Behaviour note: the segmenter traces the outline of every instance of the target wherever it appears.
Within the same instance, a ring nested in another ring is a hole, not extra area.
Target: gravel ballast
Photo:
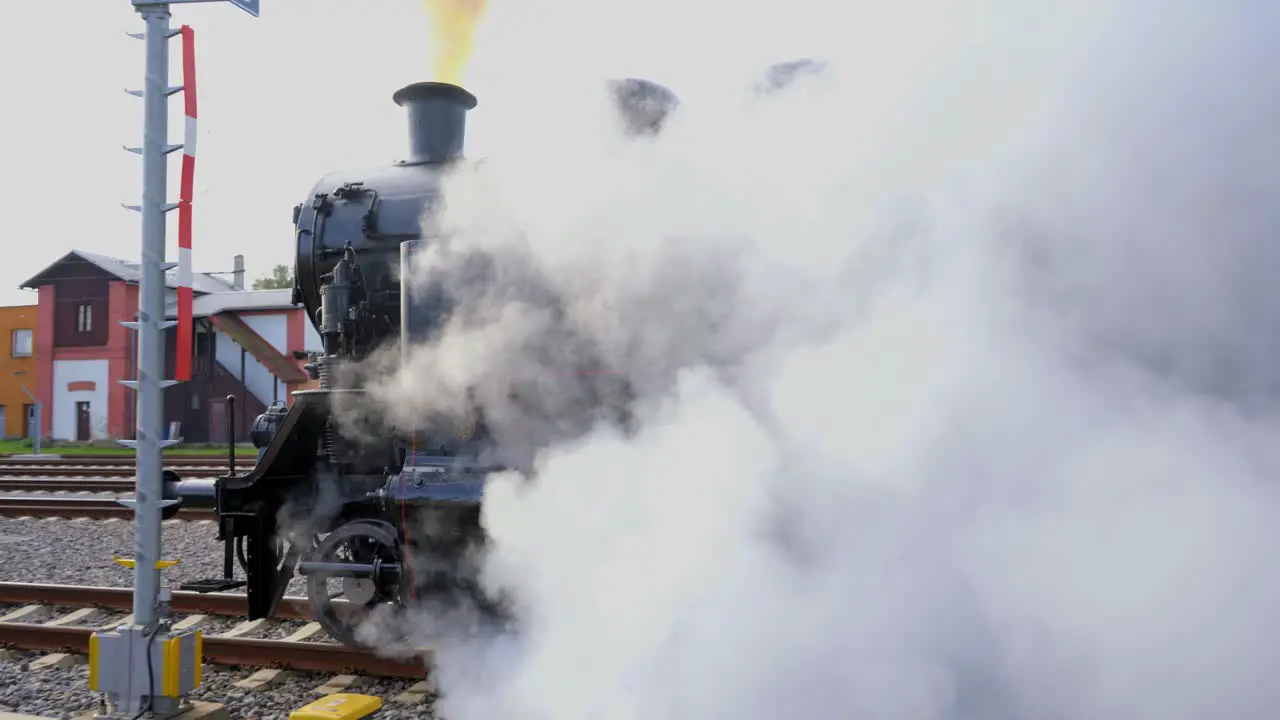
[[[68,720],[94,710],[98,702],[97,695],[88,691],[88,665],[31,672],[28,664],[42,655],[35,653],[22,653],[18,659],[0,661],[0,711],[34,715]],[[230,668],[206,665],[202,685],[191,695],[192,699],[224,704],[231,718],[242,719],[285,720],[290,712],[319,697],[314,691],[329,679],[328,675],[303,673],[288,677],[265,689],[249,691],[233,687],[235,683],[248,677],[255,671],[250,668]],[[406,680],[381,680],[352,691],[381,697],[385,705],[378,715],[379,720],[429,720],[433,717],[430,700],[414,705],[404,705],[393,702],[393,698],[414,683]]]
[[[133,558],[134,523],[122,520],[0,518],[0,581],[131,587],[134,572],[113,562],[112,557]],[[14,653],[12,658],[0,660],[0,712],[13,712],[52,718],[73,718],[94,710],[98,698],[87,689],[87,664],[31,672],[28,665],[42,653]],[[257,669],[206,665],[203,682],[192,698],[225,704],[232,718],[286,719],[289,712],[319,697],[313,691],[330,679],[330,674],[296,673],[263,690],[249,691],[232,687]],[[163,558],[181,560],[180,564],[162,572],[166,583],[175,588],[183,582],[222,576],[222,544],[216,540],[217,528],[212,521],[167,521],[163,526]],[[432,719],[430,701],[410,706],[391,701],[414,683],[406,680],[380,680],[351,691],[379,695],[385,704],[378,717],[387,720]],[[245,637],[281,639],[302,628],[303,622],[273,619]],[[222,634],[243,620],[211,616],[200,628],[207,635]],[[47,610],[23,621],[43,622],[71,610]],[[114,612],[100,616],[93,625],[114,624],[124,616]],[[305,583],[294,577],[286,594],[305,595]],[[308,638],[309,642],[334,643],[323,631]]]
[[[133,587],[133,571],[113,562],[113,557],[134,558],[135,527],[133,521],[49,518],[2,518],[0,522],[0,582],[34,582],[121,587]],[[213,520],[176,520],[163,523],[162,554],[164,558],[181,560],[180,564],[162,572],[164,579],[173,589],[186,582],[222,577],[223,544],[217,540],[217,526]],[[294,576],[286,592],[290,595],[305,595],[305,581]]]

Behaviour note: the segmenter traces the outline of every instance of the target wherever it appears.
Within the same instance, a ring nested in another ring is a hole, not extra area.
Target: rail
[[[114,498],[100,498],[32,497],[0,496],[0,517],[55,517],[100,519],[111,518],[132,519],[136,513],[133,508],[122,505]],[[216,513],[213,508],[203,507],[182,506],[178,511],[176,517],[180,519],[213,519]]]
[[[135,462],[133,457],[128,455],[88,456],[80,456],[62,455],[58,457],[17,457],[0,455],[0,465],[9,466],[27,466],[36,465],[47,466],[70,465],[86,465],[133,466]],[[223,456],[210,454],[203,456],[162,456],[162,465],[166,467],[203,466],[216,466],[222,464]]]
[[[39,478],[12,478],[0,477],[0,491],[59,492],[109,492],[133,494],[137,486],[133,479],[92,478],[88,479],[76,478],[61,479]]]
[[[201,644],[205,661],[223,665],[281,668],[302,671],[325,672],[398,678],[422,678],[429,671],[425,662],[381,657],[372,653],[334,644],[213,636],[203,636]],[[25,650],[84,654],[88,652],[90,638],[99,628],[56,626],[40,624],[0,622],[0,646]]]
[[[133,466],[116,466],[98,465],[94,466],[66,465],[18,466],[5,464],[0,464],[0,476],[23,477],[107,477],[134,478],[136,470]],[[172,467],[182,478],[211,478],[226,474],[226,468],[211,464],[203,467]]]
[[[21,604],[38,604],[79,608],[90,607],[125,612],[132,611],[133,590],[129,588],[28,583],[0,582],[0,603]],[[194,613],[232,617],[244,617],[248,614],[246,596],[241,593],[200,593],[185,591],[171,591],[170,607],[174,613]],[[308,598],[291,596],[282,598],[273,616],[278,619],[297,620],[315,620]],[[341,610],[346,601],[332,601]]]

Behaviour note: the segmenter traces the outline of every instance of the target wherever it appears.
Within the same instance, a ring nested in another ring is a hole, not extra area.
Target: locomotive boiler
[[[485,541],[479,518],[486,475],[508,466],[492,462],[494,440],[480,407],[456,417],[425,419],[410,428],[396,427],[369,412],[356,423],[339,418],[341,408],[357,406],[367,391],[357,371],[361,363],[398,345],[401,353],[429,337],[453,308],[447,292],[416,287],[405,267],[436,238],[430,220],[441,204],[442,178],[464,162],[466,116],[478,99],[458,85],[425,81],[398,89],[392,99],[407,111],[408,157],[389,166],[327,174],[293,211],[296,243],[294,302],[303,307],[322,340],[323,350],[312,355],[306,368],[320,387],[293,393],[290,407],[274,407],[256,420],[252,435],[260,457],[247,473],[230,472],[212,481],[190,480],[166,485],[186,505],[215,506],[224,559],[223,577],[184,585],[184,589],[210,593],[244,587],[249,619],[272,617],[294,575],[302,576],[316,618],[333,637],[350,646],[389,645],[395,638],[362,636],[357,630],[373,614],[424,606],[428,612],[465,607],[493,620],[502,618],[501,604],[481,593],[468,567],[469,551]],[[626,132],[635,135],[656,134],[678,102],[670,90],[649,81],[629,79],[610,84]]]

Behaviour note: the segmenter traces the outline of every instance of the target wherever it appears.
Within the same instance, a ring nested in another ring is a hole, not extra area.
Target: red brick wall
[[[99,356],[108,359],[109,373],[112,383],[108,391],[108,433],[113,437],[121,439],[133,439],[136,423],[134,419],[136,400],[134,392],[126,386],[116,381],[122,379],[134,379],[136,375],[136,359],[131,354],[136,332],[120,323],[135,319],[138,307],[138,286],[115,280],[110,285],[109,294],[110,300],[108,310],[110,321],[105,352]]]
[[[54,323],[56,303],[56,290],[53,284],[38,288],[36,331],[34,337],[36,368],[36,395],[42,405],[41,430],[42,437],[49,437],[52,433],[54,336],[52,330]]]

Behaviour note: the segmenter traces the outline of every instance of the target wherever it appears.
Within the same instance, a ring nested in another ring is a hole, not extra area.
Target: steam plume
[[[451,236],[418,273],[456,298],[458,311],[406,369],[374,388],[392,417],[478,402],[523,472],[491,479],[484,519],[494,543],[483,563],[485,582],[518,598],[520,631],[492,639],[448,641],[437,648],[443,714],[453,720],[576,720],[830,718],[857,720],[1252,720],[1272,717],[1280,695],[1271,673],[1279,657],[1280,581],[1270,567],[1280,530],[1275,478],[1280,474],[1280,291],[1270,277],[1280,265],[1280,92],[1276,78],[1280,5],[1254,2],[1046,2],[877,4],[858,24],[788,6],[778,21],[808,16],[821,68],[762,98],[752,94],[764,61],[692,93],[678,75],[660,77],[684,102],[657,142],[630,143],[609,123],[604,92],[537,86],[556,113],[501,112],[502,89],[489,91],[489,164],[451,179],[442,223]],[[595,418],[610,386],[601,377],[627,379],[631,423]],[[717,25],[717,52],[743,60],[756,37],[728,20]],[[524,69],[513,70],[509,97],[530,84]]]
[[[460,82],[467,65],[472,55],[477,29],[488,7],[489,0],[421,0],[432,19],[432,40],[433,76],[436,81],[456,84]]]

